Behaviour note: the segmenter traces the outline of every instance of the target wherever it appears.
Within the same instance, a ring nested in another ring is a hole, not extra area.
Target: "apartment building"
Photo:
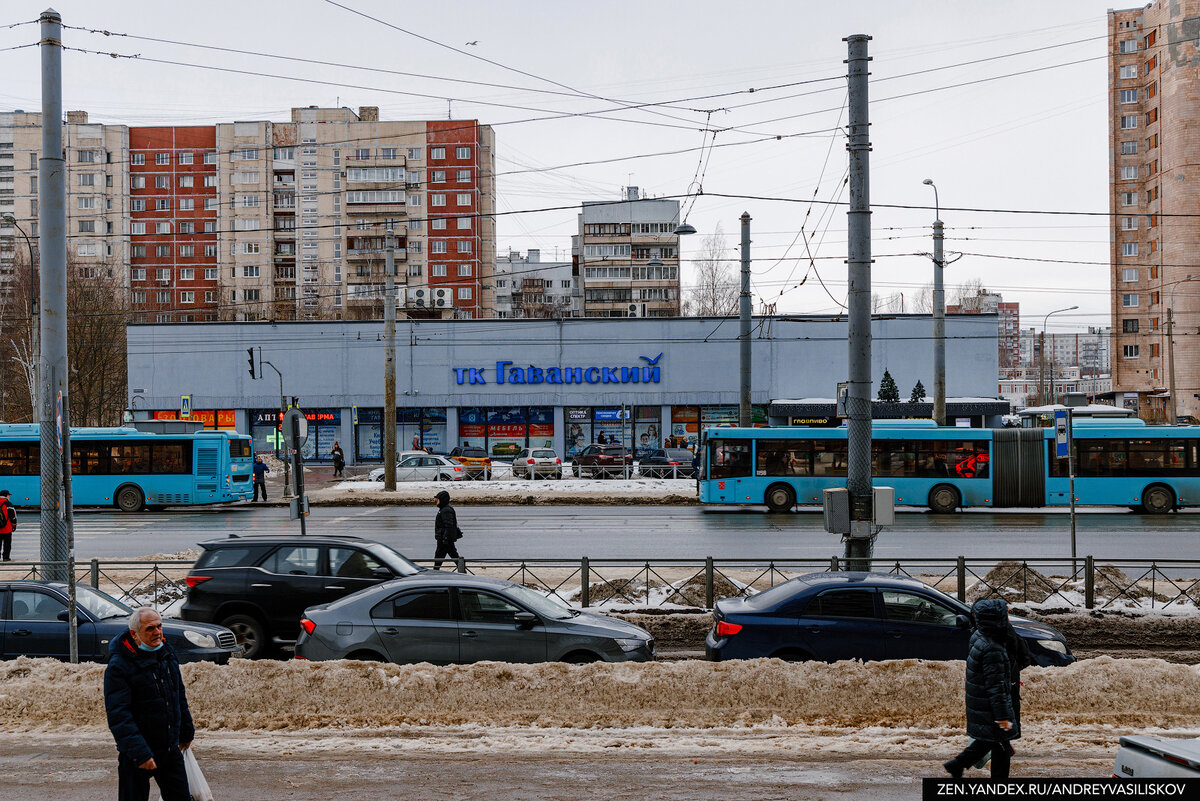
[[[1000,294],[981,289],[973,295],[963,298],[959,304],[951,304],[946,307],[946,313],[951,314],[971,313],[976,314],[996,314],[998,318],[998,346],[999,364],[1002,369],[1016,367],[1020,362],[1020,323],[1019,302],[1004,302]]]
[[[523,255],[515,250],[497,256],[494,280],[490,288],[493,301],[490,307],[484,309],[485,315],[501,318],[555,318],[580,316],[580,294],[574,276],[573,261],[542,261],[540,249],[531,248]]]
[[[644,198],[637,187],[629,186],[622,201],[590,201],[583,204],[578,220],[578,233],[572,237],[573,255],[577,260],[583,298],[582,315],[592,317],[678,317],[680,306],[679,237],[674,232],[679,223],[679,205],[678,201]]]
[[[1200,0],[1158,0],[1142,7],[1108,12],[1109,73],[1111,254],[1113,388],[1122,401],[1146,419],[1171,419],[1176,415],[1200,415],[1200,351],[1185,334],[1200,325],[1200,285],[1185,283],[1195,272],[1195,254],[1200,251],[1200,227],[1192,216],[1200,212],[1200,129],[1195,88],[1200,77],[1200,50],[1197,46],[1196,22],[1200,15]],[[1172,313],[1176,322],[1174,364],[1178,410],[1167,410],[1170,385],[1167,322]]]

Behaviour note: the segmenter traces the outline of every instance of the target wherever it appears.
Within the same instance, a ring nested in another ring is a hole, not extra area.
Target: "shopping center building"
[[[501,459],[526,446],[551,447],[564,456],[600,438],[642,447],[693,446],[703,426],[737,422],[739,393],[738,320],[721,318],[619,319],[576,318],[556,320],[402,320],[396,325],[397,448],[422,447],[437,452],[459,445],[479,446]],[[127,330],[130,409],[135,419],[173,419],[185,412],[209,426],[253,434],[256,451],[275,451],[281,397],[297,398],[310,423],[305,458],[324,460],[338,441],[350,463],[381,462],[386,342],[381,322],[323,322],[130,325]],[[756,424],[777,423],[790,399],[833,398],[847,371],[847,321],[837,317],[754,317],[752,329],[752,399]],[[995,316],[949,315],[946,322],[947,395],[985,400],[996,396],[998,370]],[[886,315],[872,321],[875,392],[886,368],[906,402],[918,380],[932,393],[932,322],[927,315]],[[975,403],[959,424],[990,425],[988,406]],[[256,378],[250,378],[249,349],[254,348]]]

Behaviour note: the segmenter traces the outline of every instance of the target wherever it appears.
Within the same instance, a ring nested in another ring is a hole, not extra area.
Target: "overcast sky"
[[[378,105],[384,119],[476,118],[496,128],[498,252],[535,248],[567,258],[579,202],[619,198],[625,185],[639,186],[652,196],[705,195],[684,200],[688,220],[700,233],[681,243],[685,261],[700,250],[703,236],[723,227],[731,261],[738,257],[738,216],[752,215],[754,301],[776,303],[780,312],[833,313],[845,299],[845,208],[808,201],[845,201],[845,35],[871,34],[871,196],[873,203],[908,205],[918,209],[873,209],[874,288],[877,294],[905,293],[907,305],[931,279],[930,250],[933,192],[922,180],[937,182],[950,251],[967,253],[946,271],[947,289],[973,278],[1021,304],[1022,326],[1040,328],[1046,312],[1078,303],[1080,311],[1052,317],[1049,331],[1064,331],[1109,324],[1108,227],[1104,216],[980,213],[955,208],[1108,213],[1106,3],[1063,0],[1059,2],[773,2],[729,3],[461,1],[400,3],[375,0],[173,3],[56,1],[65,24],[179,42],[171,44],[66,30],[66,46],[144,57],[141,61],[73,52],[64,55],[64,107],[89,111],[93,121],[135,124],[210,124],[238,119],[287,119],[290,106]],[[37,48],[0,51],[0,108],[39,110],[40,84]],[[371,68],[354,69],[199,49],[178,43],[200,44]],[[0,30],[0,49],[37,41],[36,24]],[[8,1],[0,25],[35,19],[44,6]],[[248,71],[256,75],[215,72],[204,65]]]

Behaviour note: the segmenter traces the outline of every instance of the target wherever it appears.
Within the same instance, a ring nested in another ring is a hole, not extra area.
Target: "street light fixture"
[[[945,401],[946,397],[945,348],[945,301],[943,277],[944,269],[943,240],[943,224],[940,218],[940,206],[937,189],[932,179],[926,178],[922,183],[933,188],[935,195],[935,220],[933,224],[933,234],[934,250],[933,254],[934,270],[933,310],[934,362],[934,392],[933,417],[938,426],[945,426],[946,420]]]
[[[1048,313],[1044,316],[1043,326],[1041,334],[1041,366],[1039,386],[1039,405],[1046,405],[1046,348],[1045,344],[1046,330],[1048,319],[1051,315],[1078,309],[1078,305],[1052,311]],[[1053,402],[1053,375],[1051,375],[1049,381],[1049,387],[1051,398]]]
[[[1167,421],[1168,424],[1175,424],[1178,419],[1178,411],[1176,393],[1176,380],[1174,364],[1174,325],[1173,304],[1174,294],[1179,285],[1200,279],[1199,275],[1188,275],[1173,286],[1169,296],[1170,300],[1167,310],[1167,321],[1169,389],[1170,414]]]
[[[22,235],[26,242],[29,253],[29,300],[31,331],[31,351],[30,355],[32,363],[30,373],[32,378],[31,403],[31,422],[38,423],[40,418],[39,397],[39,374],[40,362],[39,329],[40,323],[37,297],[34,279],[34,251],[28,236],[13,215],[4,215],[2,219],[5,224],[14,226]]]

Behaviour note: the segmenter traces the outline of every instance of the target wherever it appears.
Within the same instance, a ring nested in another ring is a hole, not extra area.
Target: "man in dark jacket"
[[[194,729],[176,655],[163,637],[161,617],[152,609],[144,607],[134,611],[129,620],[130,630],[111,641],[109,659],[104,678],[104,696],[108,724],[119,751],[118,774],[120,801],[148,801],[151,776],[157,782],[163,801],[191,801],[182,752],[192,744]]]
[[[264,501],[268,500],[266,491],[265,480],[265,474],[271,470],[264,462],[261,456],[256,456],[252,466],[253,472],[253,488],[254,492],[253,499],[254,503],[258,501],[260,492]]]
[[[1011,628],[1008,619],[1007,603],[998,599],[984,599],[976,602],[972,608],[975,622],[966,663],[965,685],[967,734],[973,739],[959,755],[944,764],[944,768],[955,778],[960,778],[965,770],[991,751],[991,778],[1008,778],[1010,765],[1009,740],[1020,737],[1019,719],[1012,697],[1013,666],[1006,645]]]
[[[457,524],[456,513],[454,509],[450,504],[450,497],[448,491],[440,491],[435,497],[436,502],[439,509],[435,521],[435,539],[437,545],[435,555],[434,569],[440,569],[443,559],[448,556],[456,560],[460,557],[455,545],[456,541],[461,538],[462,533]]]

